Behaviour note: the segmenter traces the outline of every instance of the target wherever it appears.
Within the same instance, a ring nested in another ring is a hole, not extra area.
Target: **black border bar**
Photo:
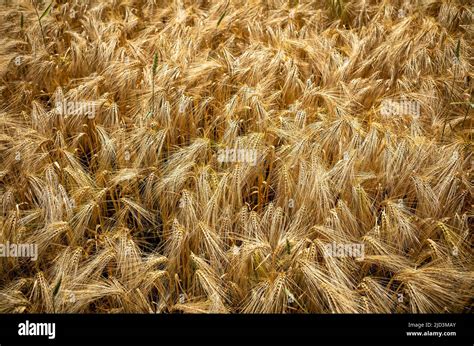
[[[148,315],[140,314],[53,314],[49,315],[33,314],[0,314],[0,345],[152,345],[324,345],[473,345],[474,340],[473,331],[473,314],[415,314],[392,315],[356,314],[347,315],[343,314],[313,315],[309,314],[253,315],[205,315],[171,314]],[[19,324],[27,321],[37,323],[55,323],[55,339],[51,340],[46,336],[18,336]],[[456,332],[456,336],[407,336],[407,332],[446,332]],[[409,327],[409,323],[419,325]]]

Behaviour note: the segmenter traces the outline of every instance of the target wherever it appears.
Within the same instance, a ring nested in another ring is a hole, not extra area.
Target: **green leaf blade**
[[[51,2],[39,18],[40,21],[44,16],[46,16],[50,9],[51,9],[53,2]]]

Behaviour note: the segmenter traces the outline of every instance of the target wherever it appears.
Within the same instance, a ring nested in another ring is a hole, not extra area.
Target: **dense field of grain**
[[[222,1],[195,0],[9,1],[0,4],[0,312],[134,312],[339,313],[470,312],[474,293],[472,238],[473,220],[473,116],[473,10],[471,1],[280,0]],[[13,253],[23,244],[24,254]]]

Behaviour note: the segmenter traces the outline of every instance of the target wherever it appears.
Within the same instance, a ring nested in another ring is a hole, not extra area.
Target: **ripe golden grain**
[[[78,2],[17,0],[0,5],[0,230],[0,243],[33,243],[39,246],[38,263],[22,258],[0,258],[0,312],[182,312],[309,313],[467,312],[471,309],[474,283],[472,247],[472,83],[473,15],[468,1],[341,1],[227,1],[219,4],[207,1],[87,0]],[[364,245],[364,258],[326,256],[325,247],[329,243]],[[256,161],[220,162],[217,155],[220,150],[256,151]],[[384,104],[402,112],[388,116]],[[91,114],[70,105],[90,105]],[[405,108],[396,102],[412,102]]]

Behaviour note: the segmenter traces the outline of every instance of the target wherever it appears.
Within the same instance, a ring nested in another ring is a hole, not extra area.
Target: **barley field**
[[[473,230],[473,7],[471,1],[323,0],[174,0],[1,1],[0,15],[0,313],[437,313],[472,312],[474,291]]]

